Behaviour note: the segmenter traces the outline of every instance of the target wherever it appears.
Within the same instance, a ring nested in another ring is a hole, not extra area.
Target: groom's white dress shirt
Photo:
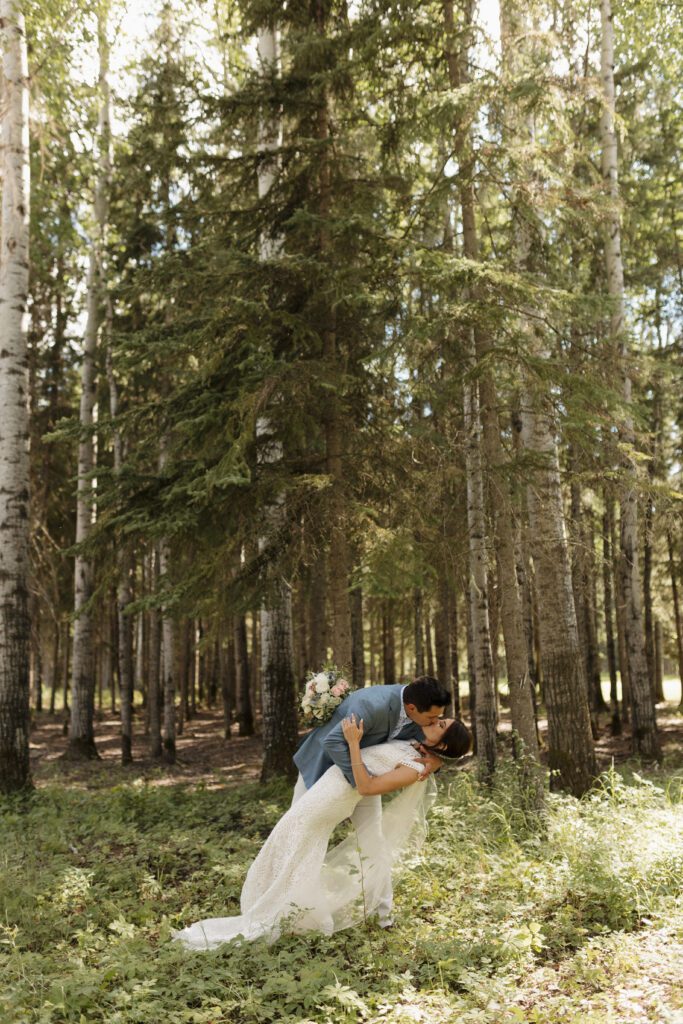
[[[389,740],[396,738],[400,733],[404,727],[410,720],[408,715],[407,715],[403,701],[403,695],[406,687],[404,686],[401,691],[401,705],[399,717],[396,727],[394,729],[388,737]]]

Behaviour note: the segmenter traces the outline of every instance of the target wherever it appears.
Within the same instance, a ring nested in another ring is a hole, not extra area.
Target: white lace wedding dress
[[[336,825],[352,814],[361,797],[335,764],[279,820],[250,867],[241,894],[241,916],[205,919],[173,934],[186,948],[205,950],[239,937],[250,941],[262,937],[273,943],[284,932],[318,931],[329,934],[361,921],[376,910],[386,890],[388,875],[400,857],[404,863],[410,859],[409,849],[418,849],[418,839],[424,835],[426,813],[437,791],[433,777],[404,788],[384,806],[381,818],[365,828],[353,829],[349,836],[328,852],[328,843]],[[424,771],[410,742],[397,740],[361,749],[364,764],[373,775],[381,775],[404,763],[420,771]]]

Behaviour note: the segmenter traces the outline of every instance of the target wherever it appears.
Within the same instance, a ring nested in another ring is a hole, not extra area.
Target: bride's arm
[[[342,726],[344,736],[349,746],[351,765],[355,783],[358,792],[361,796],[382,795],[407,787],[417,781],[422,774],[419,768],[412,768],[406,765],[400,765],[390,771],[378,776],[372,776],[367,770],[362,760],[360,743],[363,733],[363,719],[357,725],[353,714],[350,719],[344,719]]]

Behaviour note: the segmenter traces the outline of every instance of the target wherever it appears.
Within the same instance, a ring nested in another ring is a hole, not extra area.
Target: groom
[[[364,730],[360,746],[367,747],[395,739],[422,739],[421,725],[432,725],[442,716],[451,699],[449,691],[433,677],[423,676],[406,685],[377,685],[354,691],[340,704],[328,722],[313,729],[303,740],[293,758],[299,773],[292,800],[293,804],[334,764],[338,765],[351,786],[355,786],[351,765],[349,748],[343,735],[342,720],[354,713],[357,720],[363,719]],[[358,804],[351,818],[363,846],[363,837],[374,837],[374,841],[381,837],[381,796],[363,797]],[[390,927],[393,898],[390,880],[379,907],[379,924],[384,927]],[[439,757],[429,754],[422,758],[425,765],[424,779],[441,765]]]

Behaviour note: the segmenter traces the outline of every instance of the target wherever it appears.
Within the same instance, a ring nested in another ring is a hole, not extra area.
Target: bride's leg
[[[243,915],[265,907],[269,914],[285,892],[290,902],[300,905],[302,896],[309,897],[321,870],[330,836],[336,825],[351,815],[358,799],[357,791],[350,786],[339,769],[333,765],[309,790],[302,784],[303,792],[276,824],[249,869],[243,887],[240,900]]]
[[[382,805],[380,796],[369,796],[361,799],[352,814],[351,819],[357,831],[361,855],[370,859],[376,859],[378,853],[384,849],[384,838],[382,832]],[[377,907],[380,925],[387,926],[392,920],[393,893],[390,866],[387,867],[385,884]]]

